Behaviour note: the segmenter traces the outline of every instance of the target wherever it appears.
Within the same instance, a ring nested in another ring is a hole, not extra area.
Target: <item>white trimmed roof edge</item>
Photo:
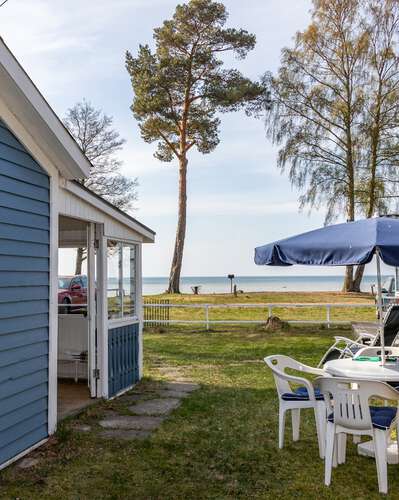
[[[37,142],[65,178],[70,179],[81,179],[87,177],[90,171],[90,163],[66,128],[5,43],[0,36],[0,91],[8,106],[17,119],[27,128],[30,134]]]
[[[116,207],[106,200],[83,185],[76,181],[67,181],[64,186],[68,191],[82,199],[96,208],[107,214],[142,236],[145,243],[154,243],[156,233],[151,229],[120,209]]]

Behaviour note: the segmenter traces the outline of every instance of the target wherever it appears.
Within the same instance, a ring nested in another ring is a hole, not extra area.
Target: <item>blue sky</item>
[[[136,123],[129,109],[132,93],[129,78],[124,66],[124,53],[128,49],[134,54],[140,43],[152,43],[152,30],[173,13],[177,0],[68,0],[9,0],[0,10],[1,35],[58,114],[62,116],[67,108],[84,97],[114,117],[114,125],[128,142],[122,154],[124,174],[139,177],[139,200],[134,215],[157,232],[156,245],[147,245],[144,250],[144,276],[163,276],[168,275],[175,233],[177,202],[177,171],[175,163],[165,165],[152,157],[156,145],[147,145],[141,140]],[[339,269],[298,268],[287,270],[258,268],[253,262],[253,248],[257,245],[320,226],[323,222],[323,211],[298,213],[298,193],[292,189],[286,176],[280,174],[276,166],[276,150],[265,137],[263,122],[238,113],[222,116],[221,142],[216,151],[209,155],[192,154],[189,161],[188,192],[188,229],[182,275],[224,275],[231,272],[240,275],[289,274],[341,274]],[[277,70],[281,48],[290,44],[295,32],[308,24],[310,0],[225,0],[225,4],[230,14],[229,25],[246,29],[257,35],[257,46],[245,61],[230,60],[249,77],[258,78],[265,70]]]

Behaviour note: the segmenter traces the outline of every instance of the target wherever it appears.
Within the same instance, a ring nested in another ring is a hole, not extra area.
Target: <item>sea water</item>
[[[341,291],[343,283],[343,275],[339,276],[236,276],[232,284],[237,284],[237,289],[246,292],[277,291]],[[199,277],[201,276],[187,276],[181,278],[181,292],[186,293],[192,293],[191,287],[196,286],[200,286],[200,293],[226,293],[230,292],[230,280],[225,276]],[[165,292],[168,286],[168,277],[143,277],[143,291],[144,295],[159,294]],[[376,283],[376,276],[364,276],[362,283],[362,291],[367,292],[371,292],[371,285]]]

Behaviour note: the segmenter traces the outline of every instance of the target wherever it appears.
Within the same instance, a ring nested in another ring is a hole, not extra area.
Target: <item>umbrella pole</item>
[[[377,248],[376,253],[377,275],[377,299],[378,303],[379,321],[379,330],[381,349],[381,364],[384,365],[385,363],[385,340],[383,330],[383,319],[382,300],[382,296],[381,273],[381,268],[379,251]]]

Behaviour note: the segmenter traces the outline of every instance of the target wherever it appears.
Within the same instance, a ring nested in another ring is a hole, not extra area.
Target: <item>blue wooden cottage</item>
[[[154,241],[154,232],[127,214],[119,210],[77,182],[88,175],[90,164],[61,122],[2,40],[0,40],[0,469],[42,443],[55,431],[62,402],[62,380],[70,378],[67,391],[87,390],[87,398],[111,398],[126,390],[140,379],[142,367],[142,329],[141,266],[142,244]],[[72,286],[76,293],[86,288],[87,295],[84,313],[70,314],[66,303],[59,307],[59,282],[58,277],[60,249],[87,248],[87,269],[85,276],[75,277]]]

